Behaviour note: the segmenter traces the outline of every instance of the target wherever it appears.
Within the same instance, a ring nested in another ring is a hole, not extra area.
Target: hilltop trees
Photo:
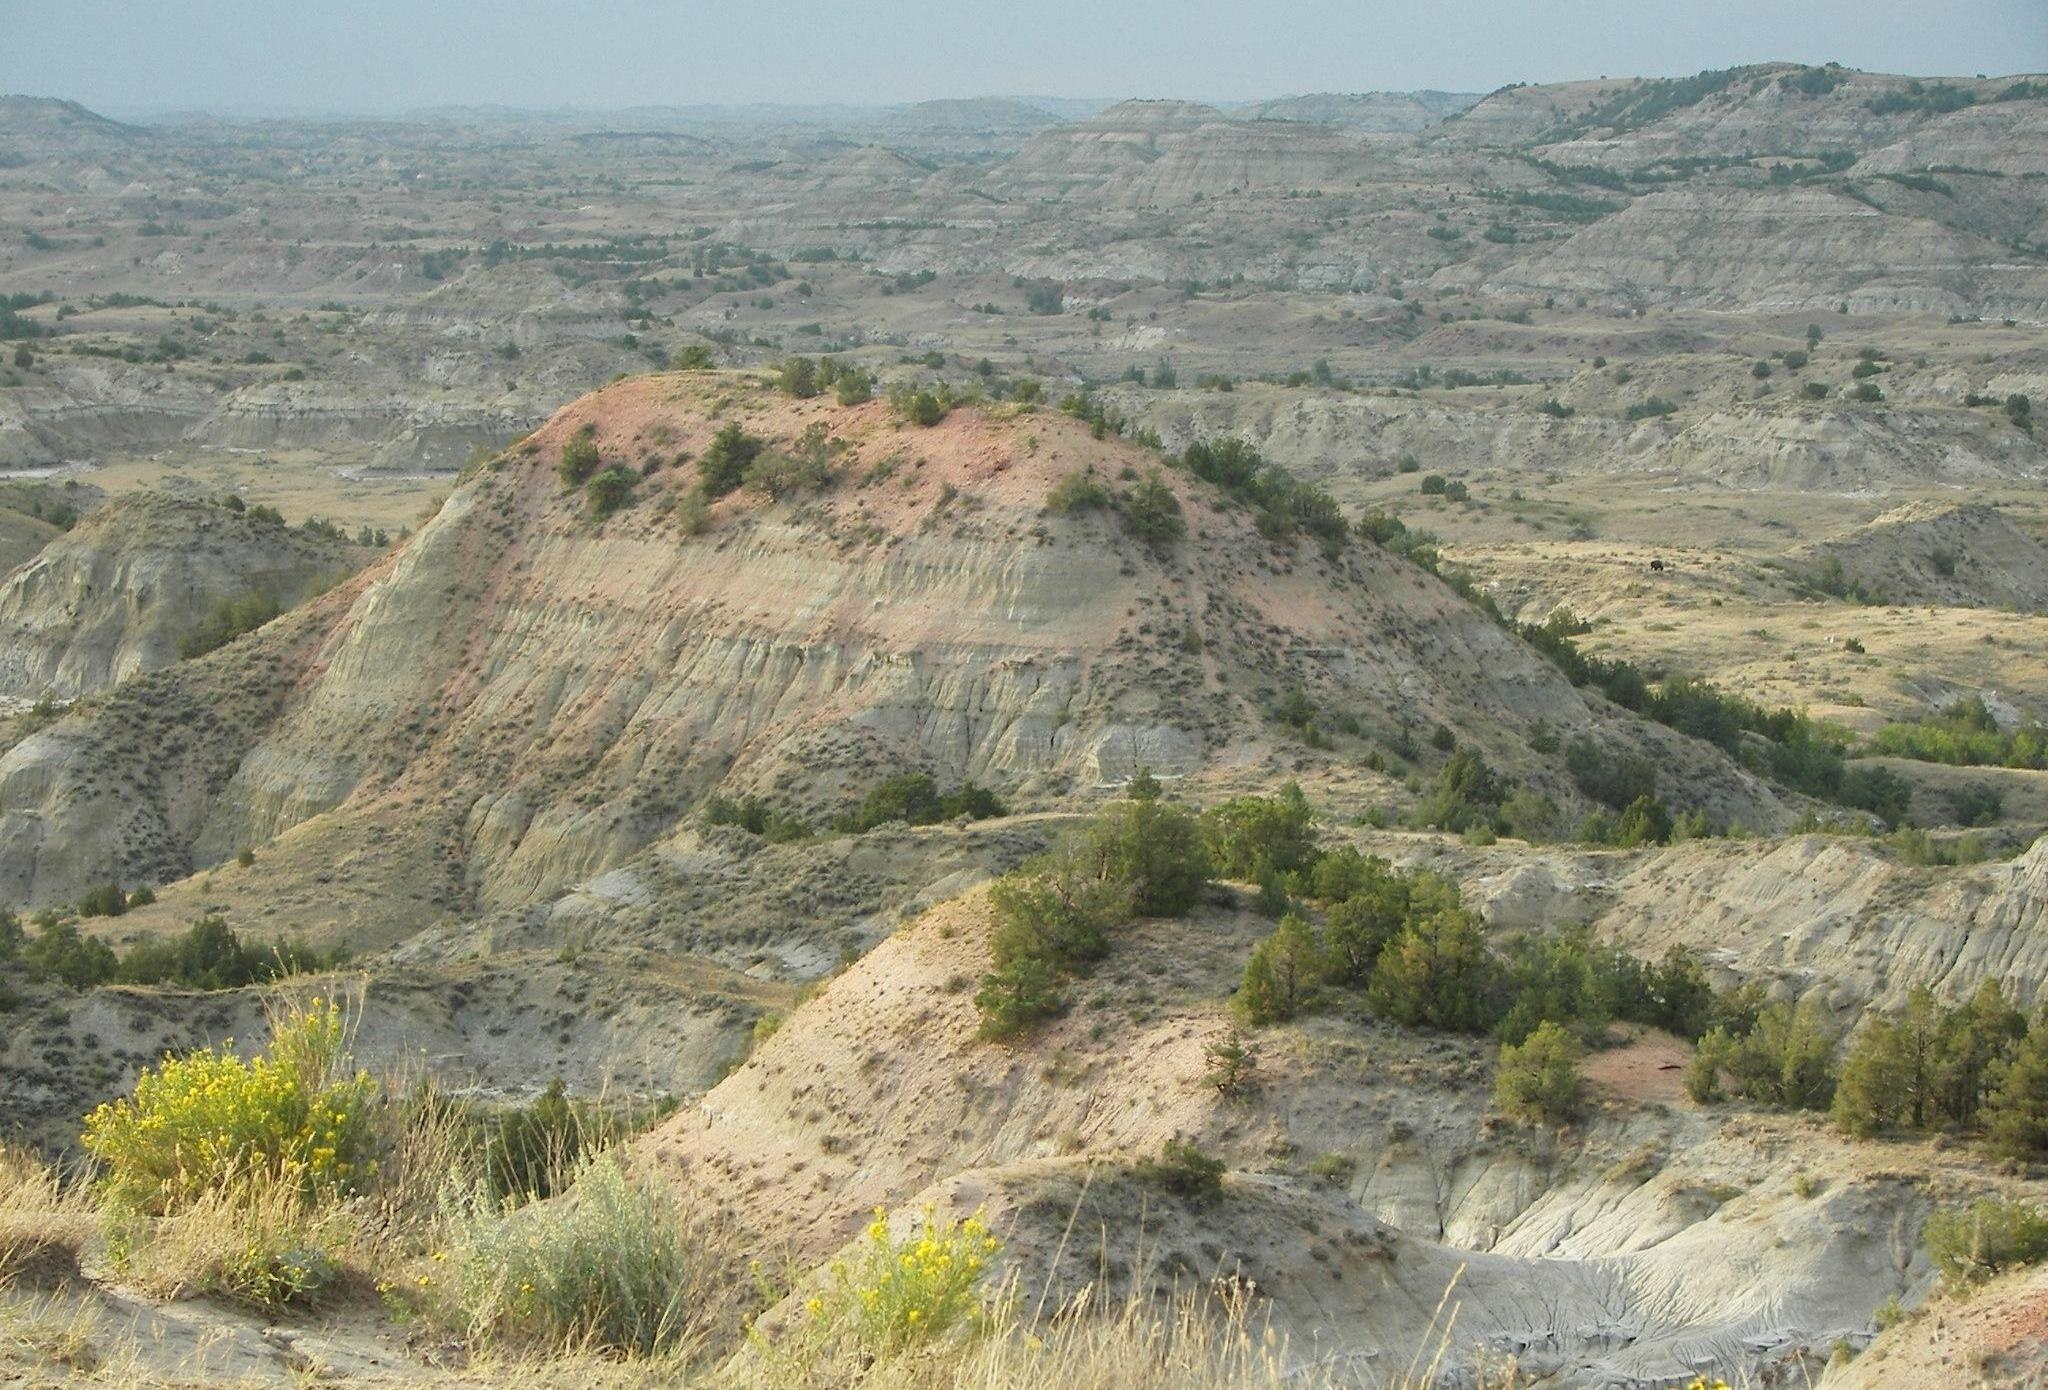
[[[765,441],[748,433],[736,422],[730,422],[718,431],[699,461],[699,487],[709,500],[722,497],[738,488],[744,481],[747,470],[765,447]]]
[[[594,422],[584,422],[562,446],[557,472],[565,487],[580,487],[599,468],[600,456],[595,440],[596,426]]]

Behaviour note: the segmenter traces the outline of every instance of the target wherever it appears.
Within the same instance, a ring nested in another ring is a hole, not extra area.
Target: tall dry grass
[[[53,1167],[18,1149],[0,1144],[0,1288],[25,1270],[41,1267],[58,1274],[75,1268],[80,1254],[97,1231],[97,1218],[89,1192],[82,1183],[68,1182]]]

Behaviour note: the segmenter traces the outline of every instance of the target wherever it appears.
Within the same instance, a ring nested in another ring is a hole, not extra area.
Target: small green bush
[[[917,1230],[902,1239],[893,1238],[880,1208],[852,1253],[830,1265],[830,1297],[815,1298],[806,1305],[811,1316],[844,1331],[871,1357],[885,1357],[979,1327],[988,1313],[990,1300],[982,1282],[1002,1248],[978,1213],[963,1219],[941,1219],[928,1207]]]
[[[1158,1157],[1141,1159],[1133,1166],[1133,1176],[1142,1182],[1159,1188],[1193,1206],[1208,1206],[1221,1197],[1226,1166],[1190,1142],[1172,1138],[1166,1140]]]
[[[834,392],[837,403],[842,406],[854,406],[868,402],[873,396],[873,378],[863,369],[855,367],[842,368],[834,383]]]
[[[1932,1261],[1950,1286],[1959,1288],[2048,1259],[2048,1214],[2019,1202],[1986,1197],[1966,1208],[1937,1211],[1928,1217],[1924,1238]]]
[[[597,1351],[650,1355],[686,1342],[724,1275],[705,1255],[705,1241],[667,1187],[655,1179],[630,1175],[609,1150],[585,1162],[575,1176],[571,1200],[505,1208],[485,1186],[447,1204],[442,1217],[450,1233],[446,1265],[422,1277],[434,1319],[475,1342],[534,1352]]]
[[[1107,490],[1086,473],[1075,471],[1064,474],[1047,495],[1046,508],[1056,514],[1071,515],[1079,512],[1106,508],[1110,503],[1110,496]]]
[[[736,421],[719,429],[699,461],[699,486],[705,496],[715,499],[731,492],[742,484],[748,467],[763,450],[766,441],[746,433]]]
[[[127,910],[127,897],[120,887],[113,883],[104,883],[88,889],[80,898],[77,911],[81,917],[88,918],[124,915]]]
[[[115,953],[103,941],[82,935],[74,923],[67,921],[53,921],[41,927],[36,935],[21,947],[21,958],[35,977],[56,979],[71,989],[82,991],[106,982],[113,977],[117,964]]]
[[[1126,532],[1157,550],[1163,550],[1183,538],[1186,529],[1179,500],[1164,482],[1158,470],[1154,469],[1124,492],[1121,499],[1122,518]]]
[[[267,623],[281,614],[284,609],[274,596],[259,591],[234,599],[223,599],[216,602],[198,626],[179,640],[180,658],[191,659],[202,656]]]
[[[1580,1068],[1582,1050],[1577,1040],[1555,1023],[1546,1021],[1538,1026],[1522,1044],[1503,1046],[1498,1060],[1495,1089],[1496,1102],[1510,1117],[1534,1123],[1564,1123],[1576,1118],[1584,1107],[1585,1085]]]
[[[620,465],[612,465],[591,476],[585,486],[588,513],[593,519],[602,520],[624,507],[631,501],[637,479],[632,471]]]
[[[587,421],[575,431],[562,447],[557,472],[565,488],[581,487],[597,470],[600,463],[600,455],[595,441],[596,425]]]

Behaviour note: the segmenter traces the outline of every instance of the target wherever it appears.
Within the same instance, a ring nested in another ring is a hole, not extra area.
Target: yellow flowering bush
[[[1687,1383],[1685,1390],[1730,1390],[1729,1382],[1718,1378],[1710,1379],[1700,1376]]]
[[[247,1061],[233,1054],[231,1043],[164,1062],[138,1079],[133,1096],[104,1104],[87,1116],[83,1144],[104,1168],[104,1189],[109,1207],[134,1214],[165,1217],[211,1192],[255,1176],[297,1185],[308,1200],[350,1192],[370,1175],[370,1124],[376,1084],[366,1074],[341,1075],[347,1020],[338,1004],[317,999],[304,1006],[289,1007],[275,1019],[268,1055]]]
[[[978,1212],[962,1220],[940,1220],[928,1207],[917,1230],[901,1241],[891,1237],[883,1211],[878,1208],[856,1252],[833,1263],[830,1271],[835,1294],[830,1310],[825,1299],[815,1299],[807,1306],[814,1317],[845,1316],[857,1341],[870,1352],[882,1354],[940,1337],[956,1328],[978,1326],[987,1310],[981,1281],[1001,1249]]]

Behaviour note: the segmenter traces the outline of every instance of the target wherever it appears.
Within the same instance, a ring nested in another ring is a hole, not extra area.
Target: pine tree
[[[1845,1059],[1831,1109],[1831,1118],[1845,1132],[1866,1138],[1899,1122],[1907,1096],[1906,1070],[1899,1029],[1886,1018],[1872,1018],[1862,1027]]]
[[[2004,1065],[2027,1032],[2026,1017],[2006,1000],[1998,981],[1985,981],[1969,1002],[1943,1019],[1935,1081],[1936,1108],[1942,1118],[1963,1125],[1974,1124],[1997,1070]]]
[[[1284,915],[1273,933],[1254,948],[1235,1001],[1239,1011],[1249,1023],[1259,1025],[1290,1020],[1299,1011],[1316,966],[1318,946],[1312,927],[1296,913]]]
[[[1990,1148],[1997,1156],[2028,1161],[2048,1158],[2048,1012],[2037,1018],[1982,1109]]]
[[[1582,1053],[1578,1041],[1556,1023],[1544,1021],[1518,1046],[1511,1045],[1501,1048],[1496,1079],[1496,1101],[1508,1115],[1525,1121],[1559,1123],[1575,1117],[1583,1107],[1585,1086],[1579,1065]]]

